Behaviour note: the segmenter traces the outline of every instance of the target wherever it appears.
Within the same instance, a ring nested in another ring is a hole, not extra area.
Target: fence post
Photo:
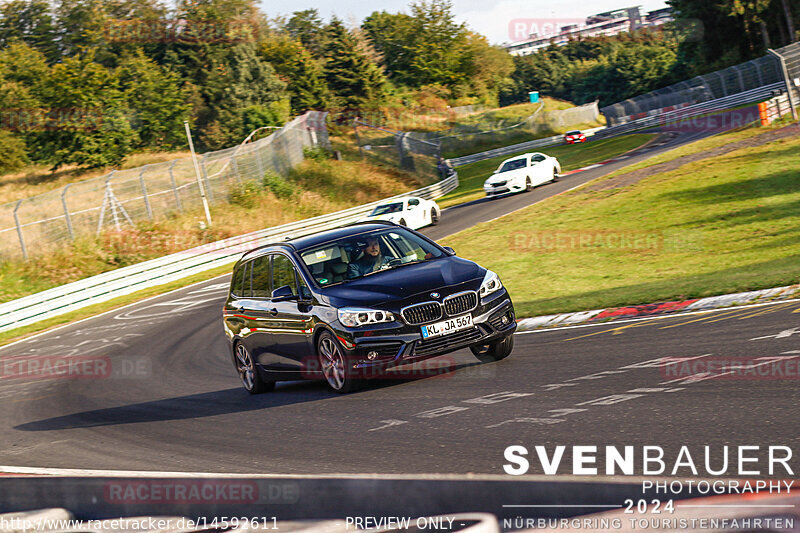
[[[206,162],[207,154],[203,154],[202,158],[200,163],[203,181],[205,182],[205,188],[208,198],[212,203],[214,200],[213,191],[210,185],[206,166]]]
[[[259,145],[255,148],[254,152],[255,152],[257,166],[259,174],[259,181],[263,179],[265,174],[261,153],[263,147]]]
[[[146,170],[149,165],[145,165],[141,170],[139,174],[139,180],[145,206],[148,217],[151,220],[153,220],[153,215],[151,207],[148,196],[146,185],[144,179],[144,174]]]
[[[182,214],[183,210],[179,192],[177,188],[173,170],[177,160],[173,160],[169,168],[169,173],[171,185],[174,195],[177,207]]]
[[[62,189],[61,196],[61,200],[65,218],[68,231],[70,237],[73,241],[75,239],[71,218],[67,204],[66,197],[69,187],[73,184],[68,184]]]
[[[16,204],[13,211],[13,215],[20,244],[24,260],[27,260],[28,258],[27,252],[22,231],[18,215],[18,210],[20,206],[24,199],[20,199]]]
[[[731,67],[737,74],[739,82],[740,88],[740,92],[745,92],[745,85],[743,76],[740,67],[740,65],[733,65],[735,66]]]
[[[236,160],[236,152],[234,152],[231,156],[231,164],[234,175],[236,179],[237,183],[241,184],[242,182],[241,177],[239,173],[238,164]]]
[[[728,92],[726,84],[724,78],[719,71],[708,74],[710,75],[716,75],[719,79],[720,85],[723,95],[722,94],[723,97],[728,96]]]
[[[354,135],[356,143],[359,149],[360,156],[364,157],[364,152],[359,139],[357,126],[358,122],[358,118],[355,118],[353,122]]]
[[[761,86],[765,85],[763,80],[763,76],[760,65],[761,61],[753,61],[753,63],[756,73],[758,80],[759,86]]]

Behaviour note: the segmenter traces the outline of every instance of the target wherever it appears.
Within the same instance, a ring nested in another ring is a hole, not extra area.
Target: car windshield
[[[574,130],[566,133],[566,135],[579,135],[581,132],[578,130]]]
[[[440,248],[403,228],[392,228],[365,233],[326,243],[320,246],[301,251],[301,258],[317,282],[323,287],[356,279],[382,271],[439,258],[446,255]]]
[[[519,169],[525,168],[526,164],[526,158],[515,159],[510,161],[506,161],[501,167],[498,172],[502,173]]]
[[[375,216],[393,213],[401,212],[403,209],[403,205],[402,201],[397,203],[383,204],[378,206],[371,212],[370,216]]]

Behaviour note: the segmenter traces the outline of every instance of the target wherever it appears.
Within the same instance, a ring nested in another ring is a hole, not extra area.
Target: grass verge
[[[639,147],[653,138],[653,134],[635,134],[621,137],[588,142],[584,144],[549,147],[542,149],[544,153],[557,157],[562,167],[562,172],[576,169],[612,158],[621,154]],[[485,197],[483,190],[483,183],[499,165],[504,160],[526,152],[521,152],[513,155],[502,156],[469,164],[458,168],[459,182],[459,187],[436,202],[442,207],[447,207]]]
[[[592,189],[590,185],[565,193],[492,222],[479,225],[445,239],[445,243],[500,274],[513,297],[519,317],[692,298],[793,284],[800,280],[800,190],[796,185],[800,176],[800,138],[789,136],[763,144],[753,143],[747,147],[714,157],[691,162],[668,172],[654,174],[642,180],[604,190]],[[756,133],[752,131],[719,135],[663,157],[703,150],[703,146],[723,144]]]

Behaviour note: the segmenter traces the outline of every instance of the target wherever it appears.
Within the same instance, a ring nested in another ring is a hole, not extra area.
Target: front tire
[[[406,226],[406,222],[405,219],[400,219],[399,224],[399,225]]]
[[[254,395],[274,390],[275,386],[275,382],[269,381],[264,381],[261,377],[250,353],[242,343],[237,343],[235,347],[234,356],[234,361],[241,380],[244,387],[249,393]]]
[[[558,174],[556,169],[554,166],[553,171],[553,176],[551,182],[556,183],[554,182],[558,181]]]
[[[430,216],[431,224],[432,225],[437,225],[439,221],[439,216],[434,208],[433,210],[432,208]]]
[[[317,353],[323,375],[330,389],[335,392],[344,394],[355,390],[362,383],[355,379],[353,375],[353,371],[347,363],[343,348],[336,338],[329,331],[324,331],[317,340]]]
[[[525,188],[525,192],[528,192],[532,190],[533,188],[532,182],[530,178],[531,177],[526,177]]]
[[[513,334],[512,334],[499,341],[490,344],[470,346],[470,349],[477,359],[483,362],[492,362],[502,360],[512,353],[514,342]]]

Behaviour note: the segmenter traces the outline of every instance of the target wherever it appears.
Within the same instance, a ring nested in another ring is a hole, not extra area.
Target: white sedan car
[[[438,223],[441,215],[441,211],[438,205],[434,201],[416,197],[408,197],[389,201],[380,204],[363,220],[384,220],[394,222],[403,225],[412,229],[417,229],[429,225],[434,225]]]
[[[488,197],[531,190],[535,186],[548,182],[553,182],[557,180],[561,172],[561,168],[557,159],[542,153],[528,153],[505,160],[484,184],[484,191]]]

